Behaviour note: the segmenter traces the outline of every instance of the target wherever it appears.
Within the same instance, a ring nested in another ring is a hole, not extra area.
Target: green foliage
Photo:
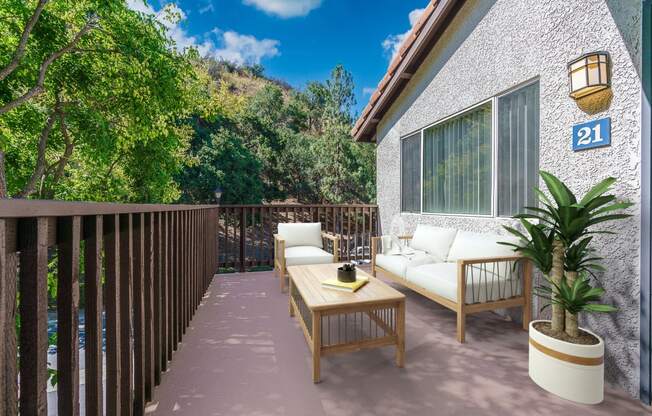
[[[512,227],[505,227],[510,233],[520,238],[519,244],[501,243],[515,248],[513,249],[532,261],[537,268],[545,275],[549,285],[538,287],[535,294],[560,306],[568,313],[575,314],[581,311],[596,312],[610,312],[616,309],[610,306],[591,303],[599,300],[604,293],[603,289],[590,287],[588,275],[606,269],[598,263],[602,258],[595,255],[590,246],[594,234],[608,232],[594,230],[593,226],[607,222],[630,217],[630,214],[604,214],[630,207],[630,202],[617,202],[615,195],[605,195],[616,182],[616,178],[607,178],[591,188],[579,202],[570,189],[560,180],[550,173],[540,171],[541,176],[553,200],[540,190],[535,189],[542,207],[525,207],[530,213],[516,215],[526,232],[524,233]],[[552,270],[553,254],[553,243],[558,239],[564,246],[563,260],[565,272],[579,272],[580,276],[569,284],[565,275],[558,283],[547,277]],[[537,225],[528,220],[537,220]]]
[[[605,271],[604,267],[598,263],[602,258],[593,255],[594,251],[588,247],[593,237],[591,236],[583,239],[575,243],[565,251],[564,268],[566,271],[577,272],[585,272],[593,275],[593,271]]]
[[[526,219],[535,219],[555,230],[555,237],[560,239],[566,247],[570,247],[576,242],[590,234],[601,233],[609,233],[605,231],[594,231],[591,227],[598,224],[614,220],[628,218],[629,214],[605,214],[605,213],[630,207],[632,204],[628,202],[617,202],[615,195],[605,195],[615,182],[616,178],[607,178],[596,185],[578,202],[575,196],[566,185],[553,175],[544,171],[540,171],[541,176],[555,202],[551,202],[543,192],[536,190],[540,202],[544,208],[534,207],[526,207],[531,213],[517,215],[513,218]]]
[[[589,277],[583,275],[574,280],[569,286],[568,280],[564,276],[558,284],[551,279],[546,279],[550,286],[540,286],[535,289],[535,293],[540,297],[547,300],[552,303],[560,305],[564,310],[572,314],[576,314],[580,312],[612,312],[617,311],[617,308],[611,305],[593,303],[599,301],[605,293],[605,289],[591,286]]]
[[[549,274],[552,267],[552,257],[554,237],[554,232],[543,224],[533,224],[521,218],[521,223],[530,236],[527,236],[513,227],[505,226],[504,228],[512,234],[520,238],[520,244],[516,244],[508,242],[500,242],[500,244],[514,247],[515,251],[530,259],[539,270],[546,275]]]
[[[221,203],[253,203],[291,199],[303,203],[372,202],[375,197],[375,148],[354,142],[351,137],[351,107],[354,103],[351,76],[340,65],[334,69],[330,79],[324,83],[311,82],[304,91],[289,90],[277,82],[263,78],[260,69],[250,70],[230,66],[223,62],[217,63],[208,59],[198,62],[196,70],[206,73],[204,89],[209,103],[228,102],[233,105],[212,105],[211,110],[192,117],[195,133],[191,144],[189,162],[177,178],[183,191],[182,202],[213,202],[213,189],[220,186],[224,191]],[[227,153],[215,151],[216,142],[210,138],[216,134],[229,136],[231,145],[241,144],[241,153],[256,162],[255,178],[259,187],[250,188],[253,164],[249,163],[232,164]],[[240,193],[243,185],[252,192]]]
[[[194,104],[195,76],[190,59],[193,54],[181,55],[173,50],[162,25],[151,17],[129,10],[123,1],[99,1],[82,0],[75,2],[48,2],[30,35],[25,55],[17,69],[0,84],[0,106],[9,103],[35,84],[38,71],[45,58],[71,43],[82,27],[93,18],[98,23],[78,41],[74,49],[62,55],[48,68],[41,93],[0,117],[0,126],[7,162],[8,195],[43,198],[126,201],[174,201],[178,194],[173,175],[184,161],[184,151],[191,131],[179,121],[188,115]],[[15,2],[0,0],[0,10],[9,15],[0,26],[2,31],[0,69],[8,63],[27,19],[31,15],[35,2]],[[15,3],[23,4],[18,15],[8,13]],[[46,140],[43,154],[35,150],[44,135]],[[52,118],[53,122],[48,134],[47,125]]]

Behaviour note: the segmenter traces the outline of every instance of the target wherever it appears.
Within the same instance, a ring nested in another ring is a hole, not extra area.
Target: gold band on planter
[[[589,357],[582,357],[566,354],[552,349],[542,345],[531,338],[529,338],[529,343],[535,348],[544,354],[559,360],[562,361],[574,364],[588,366],[595,366],[603,364],[604,357],[597,357],[593,358]]]

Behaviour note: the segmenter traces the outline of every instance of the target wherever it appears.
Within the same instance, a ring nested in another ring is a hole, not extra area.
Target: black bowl
[[[340,266],[337,271],[338,273],[337,277],[340,282],[349,283],[355,282],[356,280],[356,270],[343,270]]]

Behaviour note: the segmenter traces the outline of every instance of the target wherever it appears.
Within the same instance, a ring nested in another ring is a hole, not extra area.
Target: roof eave
[[[421,18],[414,27],[412,31],[402,46],[398,55],[392,63],[351,131],[352,135],[355,141],[369,142],[374,141],[377,126],[387,111],[404,88],[430,51],[443,31],[448,25],[461,5],[465,0],[432,0]]]

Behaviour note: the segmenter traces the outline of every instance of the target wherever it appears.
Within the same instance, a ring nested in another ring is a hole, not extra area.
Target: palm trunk
[[[555,240],[553,244],[553,261],[550,276],[552,281],[559,285],[564,273],[564,244],[559,240]],[[560,333],[564,331],[565,325],[565,311],[560,305],[553,303],[552,306],[552,320],[551,325],[554,332]],[[553,286],[553,297],[557,295],[558,291]]]
[[[565,331],[568,336],[575,338],[579,336],[578,318],[577,314],[573,314],[565,310]],[[573,283],[577,278],[578,272],[574,271],[570,271],[566,273],[569,286],[572,287]]]

